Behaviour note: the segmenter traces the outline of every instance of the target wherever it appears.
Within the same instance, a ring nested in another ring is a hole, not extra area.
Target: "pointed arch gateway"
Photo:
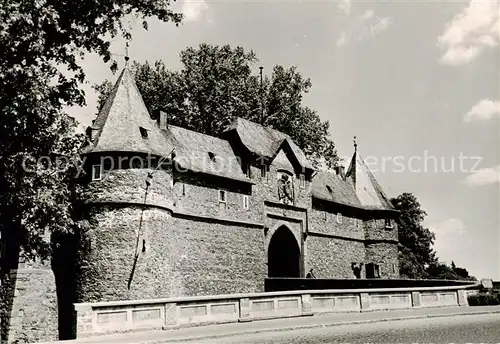
[[[274,233],[271,238],[268,249],[268,277],[283,277],[300,278],[300,250],[296,238],[287,226],[281,225]]]

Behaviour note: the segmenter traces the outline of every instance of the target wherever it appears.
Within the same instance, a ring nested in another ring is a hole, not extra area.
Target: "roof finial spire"
[[[128,62],[130,58],[129,57],[129,43],[127,40],[125,48],[125,67],[129,66],[128,65]]]
[[[263,125],[264,123],[264,113],[263,94],[263,66],[261,66],[259,67],[260,73],[260,92],[261,118],[261,123],[259,124]]]
[[[353,139],[354,145],[355,152],[357,152],[357,145],[356,136],[354,136],[354,141]]]

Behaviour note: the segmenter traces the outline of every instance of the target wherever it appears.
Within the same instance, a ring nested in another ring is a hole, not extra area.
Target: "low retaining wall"
[[[142,330],[167,329],[189,326],[249,321],[264,319],[306,316],[325,313],[352,312],[450,306],[468,306],[466,288],[478,288],[480,284],[471,286],[437,287],[425,288],[321,290],[297,291],[191,297],[149,300],[139,300],[75,304],[77,327],[77,338],[106,334]]]
[[[383,279],[379,278],[373,279],[320,279],[316,278],[312,279],[302,278],[265,278],[265,291],[269,292],[299,290],[315,290],[338,289],[363,289],[386,288],[421,288],[459,286],[472,286],[478,283],[477,281],[464,281],[446,280],[424,279]]]

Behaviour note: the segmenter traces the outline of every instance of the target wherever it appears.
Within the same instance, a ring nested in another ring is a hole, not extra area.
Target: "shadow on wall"
[[[8,342],[11,325],[12,314],[17,278],[17,270],[19,266],[19,247],[13,237],[7,231],[9,230],[4,227],[2,238],[3,254],[0,263],[0,275],[1,282],[0,289],[0,310],[1,332],[0,342],[3,344]],[[6,238],[11,238],[10,240],[6,240]]]
[[[79,239],[75,235],[63,234],[57,236],[53,236],[52,241],[53,245],[52,270],[55,276],[58,308],[58,324],[59,340],[76,339],[76,315],[72,304],[77,303],[76,290],[77,290],[76,279],[78,271],[78,265]]]

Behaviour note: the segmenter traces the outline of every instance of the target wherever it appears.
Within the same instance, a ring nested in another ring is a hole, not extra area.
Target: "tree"
[[[404,193],[390,200],[395,208],[400,211],[400,215],[397,220],[399,239],[399,253],[400,275],[405,278],[418,279],[438,279],[461,280],[475,280],[466,269],[456,267],[453,260],[450,266],[439,261],[433,246],[435,238],[435,234],[427,228],[422,225],[426,215],[427,215],[414,195],[410,193]]]
[[[271,76],[264,77],[261,85],[260,76],[253,73],[252,69],[258,61],[254,51],[246,51],[241,47],[232,48],[228,45],[220,46],[202,44],[197,48],[187,48],[179,54],[184,67],[181,71],[169,71],[163,62],[157,61],[152,65],[147,62],[143,64],[133,63],[132,71],[149,112],[154,114],[155,110],[162,109],[168,113],[169,123],[207,134],[218,136],[236,117],[241,117],[281,131],[289,135],[317,166],[323,159],[328,167],[333,167],[338,161],[334,143],[329,137],[329,123],[321,120],[316,112],[302,104],[303,95],[311,89],[311,81],[300,74],[295,66],[288,68],[281,66],[275,66]],[[99,108],[101,107],[110,91],[111,82],[107,80],[94,87],[99,95]]]
[[[61,165],[61,158],[65,158],[64,162],[75,156],[82,138],[74,135],[75,124],[63,111],[63,106],[82,105],[86,102],[80,86],[86,77],[78,59],[86,52],[98,53],[106,63],[111,61],[110,40],[119,34],[128,39],[131,37],[130,30],[122,24],[122,19],[130,15],[143,19],[143,26],[147,28],[146,17],[155,17],[178,24],[183,16],[170,11],[170,0],[88,0],[70,1],[48,0],[12,0],[0,2],[0,107],[0,199],[0,228],[3,240],[7,240],[30,257],[47,258],[50,254],[50,233],[71,231],[76,228],[73,214],[72,199],[74,192],[69,166],[75,167],[76,161]]]
[[[410,193],[404,193],[395,198],[391,199],[391,202],[395,208],[401,212],[397,220],[399,235],[399,255],[400,273],[403,277],[419,279],[422,278],[427,278],[426,268],[435,263],[436,259],[435,253],[432,247],[436,236],[429,229],[424,228],[422,224],[427,213],[422,209],[420,204],[414,195]]]

